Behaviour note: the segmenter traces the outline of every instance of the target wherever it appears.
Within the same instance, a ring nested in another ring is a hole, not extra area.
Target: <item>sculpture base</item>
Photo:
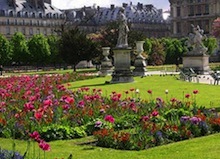
[[[112,75],[112,81],[111,79],[110,83],[127,83],[132,82],[134,81],[132,72],[130,68],[130,56],[131,48],[129,47],[125,48],[116,48],[113,50],[114,54],[114,67],[115,67],[114,71]]]
[[[113,65],[112,67],[112,63],[109,59],[109,61],[102,61],[101,65],[101,69],[99,75],[101,76],[105,76],[111,74],[112,74],[113,70],[112,69]]]
[[[133,71],[133,75],[136,76],[145,76],[147,71],[146,67],[147,65],[145,59],[142,57],[137,57],[137,59],[136,59],[134,64],[135,68]]]
[[[210,71],[209,62],[209,56],[207,55],[201,55],[197,54],[199,55],[187,55],[183,56],[183,68],[192,68],[196,73],[201,74],[205,74],[203,73],[208,72]]]

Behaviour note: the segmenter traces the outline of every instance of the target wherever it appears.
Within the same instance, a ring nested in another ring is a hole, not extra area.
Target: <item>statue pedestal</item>
[[[142,57],[137,57],[135,60],[134,67],[135,65],[135,69],[133,71],[133,75],[136,76],[145,76],[145,75],[147,71],[146,66],[147,66],[146,63],[145,59]]]
[[[132,72],[130,68],[131,65],[130,64],[131,61],[130,56],[131,48],[129,47],[125,48],[116,48],[113,50],[114,54],[114,72],[112,74],[112,79],[110,83],[127,83],[132,82],[134,81]]]
[[[191,54],[187,54],[189,55],[185,55],[181,58],[183,58],[183,68],[191,68],[196,72],[200,74],[204,74],[204,73],[209,71],[210,70],[209,63],[209,56],[207,55],[203,55],[197,54],[195,55]]]
[[[105,76],[112,73],[113,71],[112,69],[113,65],[112,67],[112,62],[108,57],[110,49],[110,47],[104,47],[102,48],[103,52],[104,58],[101,63],[101,67],[100,74],[98,75],[103,76]]]
[[[138,55],[135,60],[134,67],[135,65],[135,69],[133,71],[133,75],[136,76],[145,76],[146,71],[147,73],[146,67],[146,63],[145,58],[140,54],[142,54],[144,50],[143,47],[143,43],[144,45],[145,41],[137,41],[136,43],[136,47]]]

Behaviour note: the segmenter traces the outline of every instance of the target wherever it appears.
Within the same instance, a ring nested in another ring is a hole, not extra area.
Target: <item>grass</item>
[[[145,150],[139,151],[126,151],[110,149],[98,147],[91,145],[80,145],[78,144],[93,139],[90,137],[80,139],[64,141],[58,141],[50,142],[51,147],[51,151],[46,153],[46,159],[56,159],[54,158],[60,159],[62,158],[67,159],[70,154],[72,154],[73,158],[82,159],[121,159],[125,158],[138,159],[169,159],[173,158],[178,159],[219,159],[220,139],[220,134],[216,134],[208,136],[179,142],[161,146]],[[11,139],[6,139],[0,138],[0,147],[4,149],[11,149]],[[26,147],[26,142],[22,141],[16,141],[16,148],[21,154],[25,151]],[[41,151],[41,159],[43,155]],[[38,150],[35,151],[38,153]]]
[[[119,93],[122,93],[125,97],[125,95],[124,91],[128,90],[131,88],[139,89],[141,93],[137,94],[133,94],[134,97],[139,97],[142,99],[148,100],[150,97],[148,93],[147,94],[147,90],[152,90],[153,92],[153,98],[161,97],[165,100],[169,100],[172,98],[176,98],[180,100],[186,100],[185,98],[185,94],[190,94],[192,95],[193,90],[199,90],[199,93],[197,94],[196,101],[199,106],[204,106],[208,108],[213,107],[220,107],[220,97],[219,99],[220,86],[196,83],[192,83],[184,81],[178,80],[177,81],[177,77],[168,75],[169,76],[161,76],[156,75],[152,76],[148,76],[143,78],[137,77],[134,78],[135,82],[131,83],[109,84],[105,84],[105,81],[109,81],[111,80],[111,76],[103,77],[81,81],[76,81],[78,82],[71,83],[70,89],[76,89],[81,87],[100,88],[102,89],[103,93],[103,95],[107,96],[111,94],[111,92],[115,91]],[[165,90],[167,90],[170,92],[167,94],[165,94]]]

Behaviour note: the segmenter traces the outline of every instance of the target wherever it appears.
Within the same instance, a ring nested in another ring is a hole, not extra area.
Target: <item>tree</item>
[[[50,58],[50,61],[49,62],[53,64],[54,64],[54,67],[57,63],[60,64],[63,62],[61,56],[59,52],[59,38],[57,36],[51,35],[47,37],[47,41],[50,47],[50,54],[51,52],[49,60]]]
[[[10,62],[11,58],[11,47],[9,42],[4,36],[0,34],[0,64],[3,65],[8,64]]]
[[[74,65],[73,66],[75,72],[76,70],[76,66],[80,61],[85,60],[89,61],[90,60],[100,55],[102,53],[98,50],[97,43],[93,42],[91,39],[87,38],[86,34],[80,31],[78,30],[80,29],[72,29],[65,32],[63,32],[60,41],[60,52],[63,59],[66,63]]]
[[[213,52],[217,47],[217,42],[216,38],[210,37],[208,38],[207,38],[204,40],[203,41],[204,46],[208,48],[207,52],[209,55],[213,54]]]
[[[162,38],[161,40],[164,46],[166,54],[165,63],[168,64],[172,64],[177,63],[177,59],[181,58],[185,50],[183,45],[181,41],[181,40],[174,38],[173,39],[169,38]]]
[[[220,17],[216,19],[215,19],[212,26],[212,32],[213,36],[217,37],[218,39],[220,36]]]
[[[10,41],[10,42],[12,49],[12,61],[15,62],[15,63],[20,65],[21,63],[26,64],[27,64],[27,63],[30,59],[30,54],[28,48],[27,42],[24,35],[20,32],[16,32],[12,37]]]
[[[40,34],[37,34],[33,36],[28,42],[28,44],[29,50],[31,54],[31,58],[34,63],[36,63],[36,64],[38,68],[39,64],[43,64],[43,65],[47,62],[49,61],[50,51],[50,47],[47,40],[44,35]]]
[[[162,43],[159,39],[152,39],[152,50],[150,54],[149,55],[149,63],[153,65],[160,65],[164,64],[165,60],[165,52],[164,47]]]

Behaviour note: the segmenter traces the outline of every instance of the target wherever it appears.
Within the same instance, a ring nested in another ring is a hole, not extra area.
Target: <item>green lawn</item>
[[[180,100],[185,100],[185,94],[192,94],[193,90],[199,90],[199,94],[198,92],[196,99],[199,106],[212,107],[220,107],[220,100],[219,96],[220,90],[220,86],[204,84],[185,82],[187,81],[177,80],[178,75],[176,75],[176,77],[168,75],[169,76],[160,76],[157,75],[153,76],[148,76],[143,78],[137,77],[133,78],[136,80],[132,83],[110,84],[105,84],[105,81],[109,81],[111,80],[111,76],[103,77],[92,79],[74,82],[75,83],[71,83],[70,89],[76,89],[80,87],[101,88],[103,91],[103,95],[109,96],[111,92],[115,91],[124,95],[125,95],[124,91],[128,90],[131,88],[139,89],[141,93],[137,94],[134,93],[129,95],[136,97],[140,96],[142,100],[143,99],[149,99],[150,96],[147,92],[149,89],[153,91],[153,98],[161,97],[165,100],[169,100],[174,97]],[[166,96],[165,91],[166,90],[170,91],[169,92]]]
[[[67,159],[70,153],[73,155],[73,158],[80,159],[122,159],[126,158],[133,159],[220,159],[219,153],[220,145],[220,134],[210,135],[210,136],[193,139],[175,143],[157,147],[145,150],[139,151],[124,151],[97,147],[90,145],[78,145],[82,142],[87,141],[92,137],[87,138],[74,140],[64,141],[57,141],[51,142],[51,151],[46,153],[46,159],[56,159],[54,158],[60,159],[62,158]],[[5,139],[0,138],[0,147],[7,149],[11,149],[11,140]],[[16,150],[22,153],[25,151],[26,146],[26,142],[22,141],[16,141]],[[36,145],[36,152],[38,155],[38,149]],[[41,158],[43,158],[43,154],[41,151]],[[34,151],[28,151],[33,152]]]

